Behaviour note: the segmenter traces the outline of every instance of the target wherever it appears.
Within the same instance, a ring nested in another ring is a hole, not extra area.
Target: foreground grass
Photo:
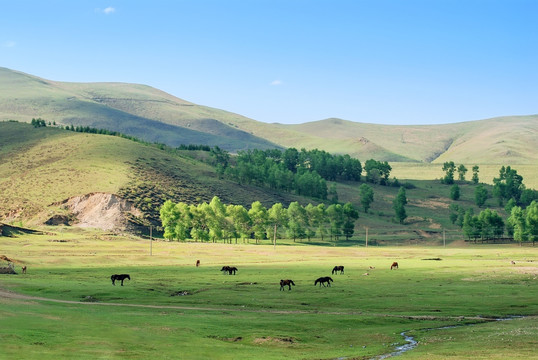
[[[28,275],[0,276],[0,287],[23,294],[76,302],[69,303],[1,298],[0,317],[11,325],[0,329],[0,349],[7,358],[67,358],[76,351],[78,358],[155,358],[214,359],[265,358],[319,359],[340,357],[367,358],[389,353],[403,340],[401,332],[406,331],[420,341],[419,347],[403,355],[409,358],[469,358],[528,358],[536,346],[536,318],[525,318],[502,322],[484,323],[483,318],[538,314],[536,277],[538,249],[501,246],[453,248],[415,247],[385,248],[301,246],[264,246],[154,242],[149,256],[149,242],[94,233],[74,233],[2,239],[2,253],[28,268]],[[345,265],[345,274],[333,275],[334,283],[330,289],[312,286],[316,277],[329,275],[333,265]],[[133,278],[122,287],[110,285],[110,274],[127,272]],[[291,291],[279,291],[278,280],[291,277],[297,285]],[[225,264],[235,265],[240,269],[236,276],[224,275],[218,270]],[[481,323],[476,325],[425,331],[434,328],[467,323]],[[400,270],[389,271],[391,261],[399,261]],[[203,263],[199,269],[193,265],[198,258]]]

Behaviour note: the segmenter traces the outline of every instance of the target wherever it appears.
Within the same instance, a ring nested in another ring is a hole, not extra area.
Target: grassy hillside
[[[442,163],[446,161],[469,164],[518,165],[538,165],[538,115],[506,117],[441,125],[411,126],[381,125],[355,122],[338,119],[329,119],[295,125],[267,124],[225,111],[191,103],[151,87],[143,85],[118,83],[69,83],[52,81],[0,67],[0,120],[12,119],[29,122],[31,118],[38,117],[64,124],[80,125],[115,130],[153,142],[160,142],[175,146],[182,144],[198,144],[217,145],[232,152],[248,148],[292,147],[312,149],[317,148],[334,153],[347,153],[364,161],[371,158],[378,160],[394,162],[407,162]]]
[[[278,201],[288,203],[294,200],[293,196],[275,194],[258,188],[244,186],[218,179],[213,168],[203,163],[176,155],[171,155],[154,147],[112,136],[77,133],[54,128],[34,128],[28,124],[11,122],[0,122],[0,218],[41,223],[58,210],[53,204],[71,197],[96,192],[116,193],[132,201],[150,213],[157,214],[161,203],[168,199],[191,202],[210,201],[215,194],[228,203],[250,205],[256,199],[268,205]]]
[[[281,129],[292,129],[293,133],[286,137],[285,133],[279,133],[276,137],[281,145],[309,148],[315,146],[337,153],[347,152],[360,159],[372,158],[394,162],[407,161],[442,163],[446,161],[456,161],[462,163],[497,164],[538,164],[538,154],[535,150],[538,146],[538,116],[522,116],[520,117],[504,117],[485,120],[442,125],[414,126],[381,125],[359,123],[337,119],[332,119],[296,125],[274,125]],[[267,139],[274,140],[268,132]]]
[[[227,124],[226,120],[239,116],[224,111],[196,105],[177,98],[148,86],[132,84],[110,83],[81,84],[50,81],[0,67],[0,120],[16,120],[29,122],[31,118],[38,117],[64,125],[87,126],[112,130],[135,136],[148,141],[165,143],[175,147],[181,144],[205,144],[233,151],[246,148],[273,148],[278,146]]]
[[[145,217],[157,222],[160,205],[167,199],[192,203],[209,202],[213,196],[218,196],[226,204],[241,204],[248,207],[253,201],[260,200],[267,208],[278,201],[287,206],[292,201],[297,201],[306,206],[309,202],[317,204],[319,200],[300,197],[287,193],[280,193],[252,186],[239,185],[230,181],[219,179],[213,167],[189,157],[168,153],[156,147],[113,136],[79,133],[53,128],[34,128],[26,123],[4,122],[0,124],[0,204],[0,220],[33,225],[40,225],[51,216],[62,211],[54,204],[72,197],[97,192],[115,193],[132,202],[145,213]],[[433,176],[429,179],[407,180],[416,187],[407,191],[408,203],[406,210],[409,217],[404,226],[393,221],[394,213],[392,202],[399,188],[372,185],[374,192],[374,201],[369,212],[365,214],[361,209],[354,239],[348,245],[364,240],[365,228],[369,229],[370,241],[378,243],[420,242],[441,243],[443,229],[449,241],[463,238],[460,229],[449,222],[450,186],[441,185]],[[340,203],[352,202],[357,208],[361,208],[358,190],[360,183],[356,182],[336,183]],[[473,207],[477,214],[480,210],[474,204],[474,185],[460,184],[462,196],[457,204],[465,208]],[[496,207],[496,201],[489,199],[486,205],[506,216],[503,209]]]

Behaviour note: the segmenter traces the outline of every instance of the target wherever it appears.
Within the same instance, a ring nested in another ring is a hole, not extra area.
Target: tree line
[[[286,209],[281,203],[275,203],[268,209],[258,201],[253,202],[248,210],[243,205],[223,204],[216,195],[210,203],[188,204],[183,202],[175,203],[170,200],[166,201],[160,210],[160,217],[164,231],[164,238],[171,240],[183,241],[190,239],[197,241],[213,241],[223,240],[229,242],[241,240],[253,239],[257,242],[264,239],[276,240],[285,237],[295,240],[328,237],[332,240],[337,241],[342,237],[349,239],[354,233],[355,223],[359,216],[358,212],[351,203],[326,205],[322,203],[315,206],[311,204],[304,206],[292,201]]]
[[[229,179],[236,181],[242,184],[251,184],[270,188],[325,200],[331,191],[327,186],[327,181],[361,181],[363,169],[360,160],[353,158],[347,154],[343,155],[335,155],[319,149],[308,150],[304,149],[289,148],[283,151],[278,149],[260,150],[256,149],[241,151],[232,159],[221,152],[216,164],[218,173]],[[389,185],[389,179],[391,168],[387,162],[381,162],[371,159],[365,162],[366,181],[383,185]]]
[[[502,166],[499,171],[499,176],[493,179],[494,186],[491,195],[483,184],[478,184],[475,189],[475,203],[479,208],[485,205],[487,199],[492,196],[497,198],[499,207],[504,205],[504,209],[509,215],[506,221],[496,211],[486,208],[476,216],[472,208],[466,210],[457,204],[451,204],[449,216],[452,223],[460,226],[468,239],[480,239],[484,240],[500,238],[506,235],[520,242],[530,241],[535,242],[538,238],[538,191],[531,189],[527,189],[523,183],[523,177],[509,166]],[[449,162],[444,164],[443,169],[448,173],[441,181],[447,183],[455,169],[454,162]],[[454,201],[459,199],[459,186],[455,183],[451,189],[451,197]],[[478,183],[478,166],[474,166],[473,171],[473,183]],[[465,172],[460,172],[459,181],[465,181]]]
[[[480,239],[485,240],[501,238],[506,234],[508,236],[519,242],[534,242],[538,240],[538,201],[534,200],[530,205],[525,208],[518,206],[514,206],[511,210],[510,215],[505,222],[502,216],[495,211],[488,208],[483,210],[477,215],[474,214],[474,210],[471,208],[466,211],[460,208],[451,206],[451,221],[461,226],[465,237],[475,240]]]

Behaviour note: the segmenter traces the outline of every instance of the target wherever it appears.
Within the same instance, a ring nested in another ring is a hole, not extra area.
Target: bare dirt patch
[[[295,339],[291,337],[260,337],[262,338],[257,338],[253,340],[254,345],[255,344],[272,343],[281,344],[292,344],[296,342],[296,339]]]
[[[95,228],[106,230],[122,231],[127,229],[129,223],[127,219],[129,214],[136,217],[143,215],[132,203],[114,194],[106,193],[91,193],[84,195],[70,198],[59,204],[73,215],[74,221],[74,226],[82,227]]]

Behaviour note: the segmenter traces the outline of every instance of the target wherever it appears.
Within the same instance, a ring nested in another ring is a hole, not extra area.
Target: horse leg
[[[123,283],[124,279],[122,279],[121,282],[121,286],[123,286]]]

